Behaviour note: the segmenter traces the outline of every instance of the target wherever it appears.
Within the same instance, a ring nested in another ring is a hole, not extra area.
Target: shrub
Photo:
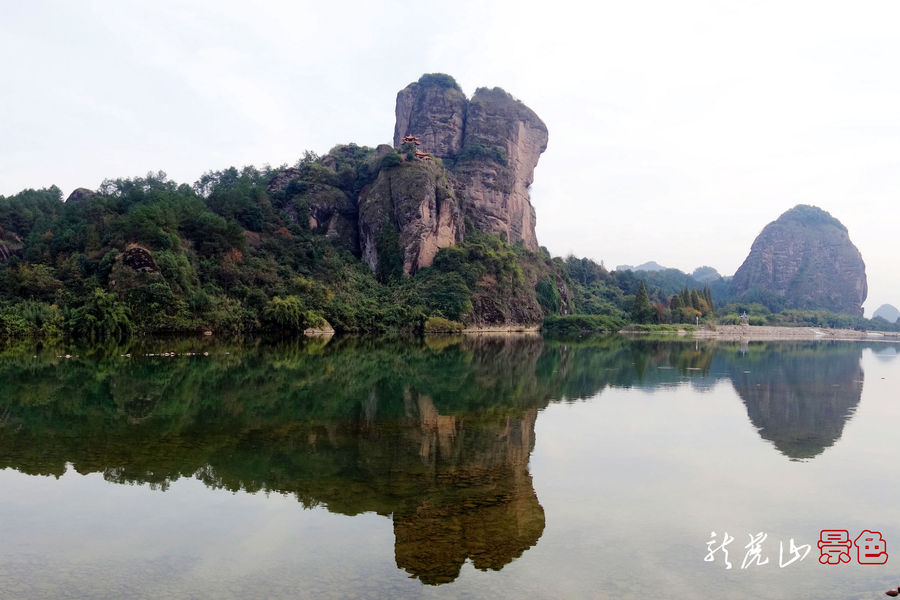
[[[456,157],[457,163],[473,160],[482,159],[489,159],[503,166],[507,166],[508,162],[508,157],[505,149],[491,146],[487,146],[481,142],[476,140],[465,145],[459,152]]]
[[[122,339],[129,336],[134,329],[129,308],[123,303],[118,301],[114,295],[98,288],[84,305],[72,310],[67,319],[67,325],[71,335],[93,341],[103,339]]]
[[[459,332],[463,330],[463,325],[459,322],[450,320],[440,317],[433,317],[428,318],[425,322],[424,327],[424,333],[446,333]]]
[[[562,299],[554,279],[549,276],[537,283],[536,288],[537,298],[539,303],[546,313],[556,314],[560,311],[562,304]]]
[[[461,91],[461,88],[452,76],[442,73],[431,73],[427,74],[424,74],[419,78],[418,83],[424,86],[432,85],[438,87],[455,89]]]

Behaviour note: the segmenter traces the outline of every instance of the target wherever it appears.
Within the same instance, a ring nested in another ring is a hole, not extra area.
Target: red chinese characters
[[[886,542],[882,537],[881,532],[865,530],[855,539],[854,544],[857,548],[858,555],[857,559],[860,564],[885,564],[889,558],[886,549]]]
[[[822,564],[836,565],[842,563],[848,563],[851,559],[849,552],[852,545],[850,541],[848,530],[822,530],[817,545],[820,550],[819,562]]]

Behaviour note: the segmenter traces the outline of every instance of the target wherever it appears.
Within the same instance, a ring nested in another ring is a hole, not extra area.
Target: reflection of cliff
[[[786,349],[781,345],[782,351],[759,353],[759,358],[753,361],[736,361],[727,365],[730,377],[737,392],[746,406],[748,416],[762,438],[771,441],[779,451],[790,458],[802,459],[815,457],[833,444],[841,437],[844,425],[852,416],[861,398],[864,376],[860,364],[862,347],[855,344],[820,344],[801,345]]]
[[[428,584],[454,580],[466,559],[471,559],[475,567],[481,569],[500,569],[538,542],[544,527],[544,514],[536,496],[527,467],[534,440],[535,409],[528,410],[520,417],[500,417],[476,424],[467,423],[465,419],[438,415],[429,397],[420,396],[414,399],[408,395],[406,399],[408,414],[418,421],[419,427],[407,432],[411,447],[419,449],[421,461],[428,469],[424,498],[413,508],[394,514],[395,554],[397,565]]]
[[[394,519],[396,565],[428,584],[453,581],[467,559],[480,569],[500,569],[537,543],[544,529],[544,515],[528,472],[537,408],[546,405],[546,394],[535,376],[535,364],[544,346],[538,337],[521,343],[501,338],[485,338],[435,351],[404,344],[338,342],[332,355],[315,346],[248,352],[210,360],[118,360],[122,355],[74,361],[0,362],[0,469],[8,465],[27,473],[63,474],[69,462],[80,473],[102,472],[106,480],[119,483],[147,483],[162,490],[179,477],[196,477],[212,488],[293,494],[306,507],[325,505],[329,511],[351,515],[372,511]]]

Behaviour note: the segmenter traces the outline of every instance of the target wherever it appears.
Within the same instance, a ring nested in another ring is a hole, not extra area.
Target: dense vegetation
[[[86,339],[123,338],[132,334],[212,331],[225,334],[269,331],[286,334],[331,327],[339,332],[452,331],[473,323],[536,323],[549,316],[544,331],[570,335],[576,332],[615,331],[628,324],[736,323],[745,311],[753,324],[792,325],[898,330],[900,324],[817,311],[789,310],[779,296],[751,290],[737,298],[722,277],[704,283],[674,268],[651,272],[611,271],[585,257],[552,258],[546,250],[535,253],[474,229],[469,222],[463,244],[439,250],[432,266],[405,277],[395,228],[384,228],[378,239],[380,261],[374,273],[360,260],[353,227],[337,236],[321,222],[323,213],[354,215],[354,199],[386,169],[402,169],[414,158],[415,146],[376,150],[351,144],[337,147],[322,157],[309,152],[292,167],[228,169],[206,173],[192,185],[174,183],[161,172],[142,177],[104,181],[97,192],[79,190],[65,203],[58,187],[26,191],[0,199],[0,337],[69,336]],[[492,149],[476,148],[479,156]]]
[[[338,147],[322,158],[309,153],[292,168],[231,168],[206,174],[192,185],[174,183],[162,172],[136,178],[105,180],[97,193],[86,192],[64,203],[59,188],[26,191],[0,200],[0,337],[71,335],[91,339],[146,333],[211,331],[228,334],[262,331],[289,333],[330,326],[340,332],[422,331],[429,318],[468,324],[487,311],[496,319],[515,322],[517,315],[508,299],[531,298],[534,308],[528,316],[534,321],[564,309],[557,284],[565,285],[563,269],[546,256],[504,243],[497,237],[470,229],[463,244],[439,250],[433,265],[408,278],[400,274],[396,241],[388,231],[379,242],[383,260],[373,274],[348,244],[315,227],[312,217],[329,201],[328,210],[356,210],[350,201],[384,169],[396,168],[407,160],[402,147],[386,154],[351,144]],[[540,281],[540,306],[533,281]]]

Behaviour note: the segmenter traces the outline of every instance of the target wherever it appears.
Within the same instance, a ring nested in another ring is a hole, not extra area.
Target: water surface
[[[900,545],[897,384],[900,374],[896,345],[821,342],[726,344],[610,338],[578,343],[548,342],[535,337],[458,337],[420,341],[337,339],[237,345],[194,340],[136,342],[128,347],[7,349],[0,357],[0,598],[556,597],[668,598],[873,598],[900,584],[900,553],[885,565],[820,565],[816,545],[821,529],[879,530],[890,553]],[[761,555],[769,563],[741,568],[750,534],[766,533]],[[735,540],[727,546],[733,569],[727,570],[721,552],[707,563],[707,542],[727,532]],[[790,539],[812,550],[802,561],[779,567],[779,542],[786,561]]]

